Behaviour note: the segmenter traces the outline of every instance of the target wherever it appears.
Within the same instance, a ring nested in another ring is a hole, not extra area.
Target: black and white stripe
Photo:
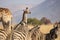
[[[16,30],[14,30],[13,33],[12,37],[13,39],[11,40],[26,40],[26,34],[22,32],[20,32]]]
[[[0,40],[6,40],[7,36],[7,34],[5,30],[0,30]]]

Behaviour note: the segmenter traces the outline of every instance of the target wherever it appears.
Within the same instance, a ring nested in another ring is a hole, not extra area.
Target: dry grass
[[[52,24],[44,25],[44,24],[40,26],[40,31],[45,34],[48,33],[49,33],[49,32],[53,27],[53,25]]]

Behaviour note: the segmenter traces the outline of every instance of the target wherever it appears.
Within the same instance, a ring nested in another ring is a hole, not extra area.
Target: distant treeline
[[[42,17],[40,20],[36,18],[28,18],[27,22],[29,23],[27,24],[37,25],[46,24],[50,24],[52,22],[50,20],[45,17]]]

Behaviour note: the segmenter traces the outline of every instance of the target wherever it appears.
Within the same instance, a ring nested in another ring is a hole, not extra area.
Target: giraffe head
[[[25,14],[31,14],[30,10],[29,10],[27,6],[26,9],[24,11]]]

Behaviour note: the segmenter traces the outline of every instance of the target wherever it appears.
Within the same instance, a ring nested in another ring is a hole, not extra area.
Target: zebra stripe
[[[6,40],[7,36],[7,34],[5,30],[0,30],[0,40]]]
[[[25,33],[14,30],[13,35],[13,39],[16,40],[25,40],[26,38],[26,34]]]

